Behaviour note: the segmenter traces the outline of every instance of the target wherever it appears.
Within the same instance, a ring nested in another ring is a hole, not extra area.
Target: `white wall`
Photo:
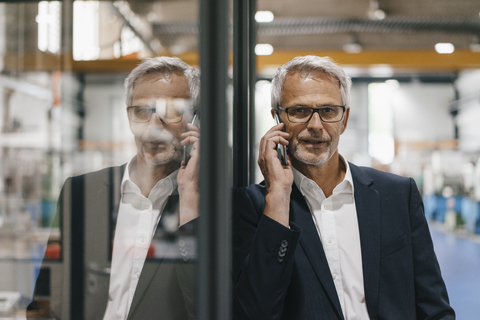
[[[111,165],[120,165],[129,161],[132,156],[136,153],[133,136],[129,127],[124,98],[125,91],[123,85],[124,76],[120,75],[116,75],[111,78],[94,77],[96,76],[87,77],[84,95],[85,114],[84,125],[84,140],[88,142],[90,147],[82,154],[83,159],[82,161],[85,168],[94,170],[103,167]]]
[[[459,128],[459,146],[460,150],[470,153],[479,152],[480,150],[480,70],[468,70],[460,73],[456,83],[460,98],[459,105],[460,109],[458,114],[457,121]]]
[[[339,148],[339,152],[347,161],[351,161],[358,165],[370,165],[368,154],[368,84],[363,82],[361,83],[353,83],[351,90],[350,113],[346,131],[343,134],[340,139]]]
[[[393,99],[394,123],[394,131],[395,139],[399,141],[428,141],[447,140],[454,139],[454,122],[452,117],[449,112],[449,104],[454,98],[454,89],[452,84],[429,84],[413,82],[414,83],[400,83],[399,87],[394,93]]]

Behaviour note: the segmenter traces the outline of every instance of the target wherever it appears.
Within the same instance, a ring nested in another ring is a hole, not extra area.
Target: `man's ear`
[[[348,121],[350,109],[350,107],[349,107],[345,110],[344,119],[342,121],[343,125],[342,126],[341,133],[339,134],[343,134],[346,129]]]
[[[275,118],[275,113],[274,109],[271,109],[271,112],[272,118]]]

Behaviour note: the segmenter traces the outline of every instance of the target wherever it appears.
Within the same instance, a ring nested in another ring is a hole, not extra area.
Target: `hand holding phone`
[[[283,166],[284,165],[288,165],[288,159],[287,150],[287,146],[281,145],[277,145],[277,147],[279,151],[279,158]],[[279,123],[280,125],[281,121],[277,110],[274,115],[275,120],[278,125]],[[282,130],[283,131],[285,132],[285,125]]]
[[[199,114],[195,112],[190,123],[186,124],[185,132],[181,134],[181,143],[184,147],[183,163],[178,172],[177,179],[179,199],[179,227],[199,216],[199,210],[200,196],[198,187],[199,173],[200,132],[199,127],[200,123],[199,118]]]
[[[183,161],[185,166],[186,166],[190,158],[193,147],[194,146],[190,144],[185,146],[184,147],[184,157]],[[199,118],[197,115],[197,113],[195,113],[191,122],[192,125],[199,127]]]

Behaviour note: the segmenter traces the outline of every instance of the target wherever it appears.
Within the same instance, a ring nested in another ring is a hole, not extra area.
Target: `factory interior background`
[[[257,0],[256,73],[254,127],[256,144],[274,122],[270,114],[270,80],[275,69],[295,56],[311,54],[331,57],[344,68],[353,81],[349,124],[340,141],[340,153],[350,162],[414,178],[421,192],[435,247],[452,305],[459,319],[478,319],[480,314],[480,123],[480,2],[476,0],[341,0]],[[48,235],[62,235],[58,221],[54,221],[58,196],[64,181],[69,177],[128,162],[136,152],[125,109],[123,80],[142,59],[161,55],[176,56],[193,66],[199,67],[199,2],[192,0],[159,0],[155,1],[52,1],[0,2],[0,317],[12,319],[25,317],[25,307],[31,297],[39,267],[46,251],[55,260],[59,249],[54,244],[47,246]],[[231,136],[233,116],[230,111],[228,122],[230,147],[235,143]],[[231,111],[233,102],[232,90],[228,90],[227,109]],[[251,181],[260,182],[262,177],[259,169],[251,175]],[[256,158],[254,145],[250,157]]]

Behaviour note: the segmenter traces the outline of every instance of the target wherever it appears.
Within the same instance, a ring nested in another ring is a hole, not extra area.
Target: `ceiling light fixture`
[[[362,47],[360,44],[356,43],[350,43],[343,45],[343,50],[348,53],[356,54],[361,52],[362,51]]]
[[[480,38],[478,36],[474,36],[473,39],[472,43],[469,46],[471,51],[474,52],[480,52]]]
[[[265,23],[272,22],[274,19],[274,14],[270,11],[257,11],[255,15],[255,20],[260,23]]]
[[[380,9],[379,1],[377,0],[370,0],[369,7],[367,14],[370,19],[375,20],[382,20],[386,18],[386,12]]]
[[[362,47],[358,40],[357,36],[355,35],[351,35],[350,37],[350,41],[342,47],[343,50],[348,53],[356,54],[361,52],[362,51]]]
[[[373,77],[389,78],[393,76],[394,74],[394,70],[390,65],[386,64],[380,64],[378,65],[372,65],[368,70],[369,75]]]
[[[442,54],[450,54],[454,52],[455,48],[453,44],[451,43],[438,43],[435,45],[435,49],[437,53]]]
[[[272,54],[274,50],[272,45],[270,44],[257,44],[255,47],[255,51],[256,55],[270,55]]]

